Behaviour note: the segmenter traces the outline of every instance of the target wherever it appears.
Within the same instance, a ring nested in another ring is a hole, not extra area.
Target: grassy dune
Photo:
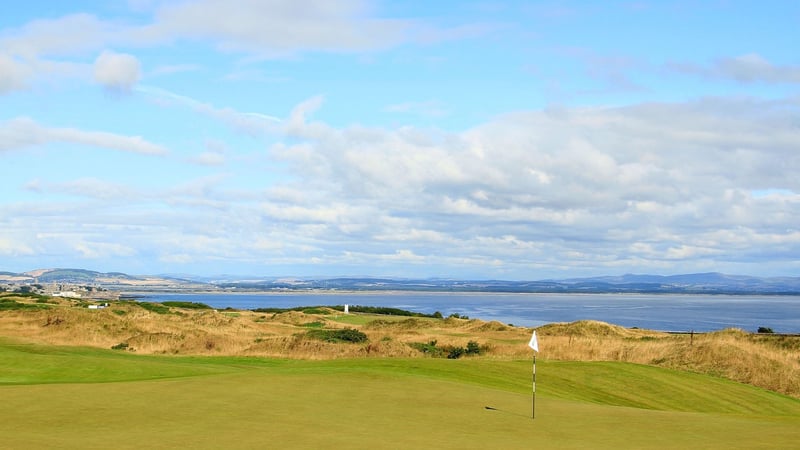
[[[103,310],[90,310],[69,300],[27,299],[19,298],[26,308],[0,310],[0,336],[12,336],[22,341],[55,345],[86,346],[107,349],[117,346],[141,354],[254,356],[305,359],[377,357],[421,357],[419,346],[435,341],[438,348],[465,347],[471,340],[482,347],[481,357],[500,359],[529,358],[530,352],[526,345],[531,331],[525,328],[478,320],[414,318],[341,313],[327,308],[311,308],[304,312],[261,313],[249,311],[220,311],[118,302]],[[598,322],[583,321],[569,324],[552,324],[539,328],[541,360],[628,362],[714,375],[800,398],[800,338],[755,335],[735,329],[700,335],[673,335],[645,330],[629,329]],[[333,330],[354,327],[367,335],[369,341],[356,345],[343,345],[310,338],[308,331],[318,329]]]

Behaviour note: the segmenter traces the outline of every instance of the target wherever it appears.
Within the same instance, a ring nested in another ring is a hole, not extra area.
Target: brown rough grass
[[[328,310],[326,314],[307,314],[295,311],[276,314],[247,311],[224,311],[171,308],[169,314],[157,314],[130,302],[114,302],[106,309],[92,310],[77,306],[74,301],[62,299],[48,309],[0,311],[0,335],[24,341],[48,344],[108,348],[123,343],[128,345],[128,350],[143,354],[206,355],[228,355],[315,359],[366,357],[425,357],[408,344],[436,341],[437,346],[466,346],[471,340],[479,343],[483,350],[480,357],[510,359],[531,358],[531,350],[526,346],[532,330],[494,322],[451,318],[440,320],[410,318],[385,320],[378,316],[369,316],[364,325],[352,325],[339,320],[341,312]],[[800,337],[754,335],[737,329],[705,334],[672,334],[636,329],[629,329],[596,321],[581,321],[572,323],[557,323],[538,327],[540,358],[553,360],[622,361],[711,374],[800,398]],[[356,344],[323,342],[304,336],[311,326],[333,328],[358,328],[368,336],[368,343]]]

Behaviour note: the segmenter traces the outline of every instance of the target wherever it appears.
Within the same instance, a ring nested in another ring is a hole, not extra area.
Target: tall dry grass
[[[597,322],[586,321],[569,324],[555,324],[539,328],[539,344],[542,357],[558,360],[622,361],[709,374],[760,387],[800,398],[800,337],[754,335],[738,330],[724,330],[719,332],[700,334],[670,334],[641,330],[632,330]]]
[[[483,350],[481,357],[508,359],[530,358],[531,352],[527,345],[531,330],[492,322],[451,318],[443,320],[398,319],[365,321],[366,325],[350,325],[337,320],[338,312],[330,310],[328,314],[305,314],[301,312],[266,314],[248,311],[224,312],[172,308],[170,314],[158,314],[131,303],[119,302],[103,310],[89,310],[65,301],[47,310],[13,310],[0,312],[0,335],[27,341],[57,345],[76,345],[108,348],[123,343],[128,345],[128,350],[144,354],[257,356],[308,359],[367,357],[406,357],[425,356],[408,344],[436,342],[437,346],[465,346],[471,341],[479,343]],[[544,360],[621,361],[710,374],[753,385],[800,398],[800,338],[755,335],[734,330],[706,334],[678,335],[626,328],[593,321],[583,321],[567,324],[551,324],[538,328],[540,356]],[[363,344],[331,343],[307,338],[306,333],[311,326],[330,328],[357,327],[369,337],[368,342]]]

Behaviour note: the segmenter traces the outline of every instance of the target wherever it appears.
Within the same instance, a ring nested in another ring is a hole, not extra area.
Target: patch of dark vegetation
[[[187,309],[212,309],[210,306],[203,303],[198,302],[178,301],[165,301],[160,304],[169,307],[173,307]]]
[[[129,348],[129,344],[125,342],[122,342],[111,347],[111,349],[116,350],[126,350]]]
[[[291,312],[301,312],[307,314],[326,315],[330,314],[329,308],[333,307],[321,306],[301,306],[297,307],[287,308],[269,307],[253,309],[252,312],[269,313],[278,314],[282,313]]]
[[[39,304],[21,303],[16,301],[16,300],[5,298],[0,298],[0,311],[6,310],[21,310],[42,309],[46,309],[49,307],[46,305]]]
[[[309,307],[307,306],[303,306],[301,307],[284,308],[272,307],[268,307],[252,309],[253,312],[278,314],[292,311],[301,312],[312,310],[319,308],[322,308],[322,306]]]
[[[397,320],[389,320],[379,319],[373,320],[366,324],[366,327],[370,329],[384,329],[388,328],[395,329],[416,329],[421,327],[424,325],[424,321],[416,318],[407,318],[409,319]]]
[[[325,329],[313,329],[308,331],[305,335],[310,338],[328,342],[341,343],[360,343],[365,342],[369,339],[366,334],[356,329],[348,328],[331,330]]]
[[[162,304],[157,303],[143,302],[135,302],[135,304],[146,310],[159,314],[166,314],[170,313],[170,308]]]
[[[35,293],[29,291],[22,291],[6,292],[0,293],[0,298],[7,298],[11,297],[24,298],[34,299],[38,302],[42,301],[47,302],[52,302],[51,297]],[[22,287],[27,287],[26,285]]]
[[[757,333],[766,333],[770,334],[774,333],[773,329],[768,327],[762,327],[764,326],[757,328]]]
[[[310,328],[322,328],[324,327],[324,323],[322,322],[316,321],[314,322],[306,323],[302,325],[303,327]]]
[[[348,305],[348,311],[352,313],[359,313],[381,315],[416,317],[443,318],[442,314],[438,311],[432,314],[427,314],[389,307],[364,306],[358,305]],[[288,308],[280,308],[270,307],[253,309],[254,312],[267,313],[283,313],[293,311],[302,312],[308,314],[317,314],[322,315],[329,314],[329,310],[344,312],[344,305],[339,305],[327,306],[322,305],[318,306],[304,306]]]
[[[484,350],[476,341],[469,341],[466,347],[448,345],[444,346],[437,346],[437,340],[432,340],[426,343],[409,343],[408,345],[417,350],[432,357],[439,358],[457,359],[463,356],[478,355]]]
[[[400,309],[399,308],[387,307],[364,306],[358,305],[348,305],[349,312],[370,314],[415,317],[442,318],[442,314],[438,311],[432,314],[427,314]],[[344,311],[344,305],[337,305],[329,307],[335,310]]]

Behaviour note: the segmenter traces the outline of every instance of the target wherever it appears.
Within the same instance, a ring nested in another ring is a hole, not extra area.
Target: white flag
[[[535,329],[528,345],[528,346],[534,350],[534,351],[539,352],[537,336],[536,337],[536,333]]]

